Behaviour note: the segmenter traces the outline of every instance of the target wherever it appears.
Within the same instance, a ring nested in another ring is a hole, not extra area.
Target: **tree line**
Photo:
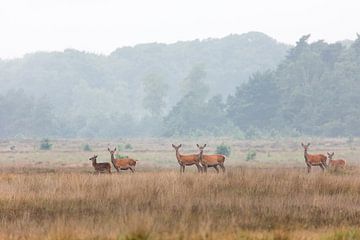
[[[279,43],[269,42],[255,34],[246,38],[248,44],[255,40],[257,46],[272,46],[266,54],[277,52],[277,57],[273,59],[274,67],[269,64],[259,69],[255,69],[247,80],[243,79],[244,69],[236,65],[238,54],[226,52],[222,47],[224,64],[220,64],[219,53],[215,58],[218,66],[209,64],[215,59],[210,57],[208,62],[194,60],[184,73],[175,72],[177,79],[171,81],[164,71],[172,71],[174,61],[162,62],[150,71],[145,70],[150,63],[140,57],[157,56],[156,60],[167,58],[158,57],[165,51],[160,47],[141,46],[141,50],[133,49],[142,53],[135,54],[127,48],[117,50],[109,56],[96,56],[85,54],[80,58],[72,51],[70,59],[59,53],[57,57],[46,58],[37,63],[57,71],[28,71],[32,76],[24,74],[25,57],[22,64],[11,62],[0,62],[0,79],[11,78],[14,85],[0,94],[0,137],[37,136],[80,137],[176,136],[196,136],[205,135],[247,138],[267,136],[291,136],[310,135],[335,137],[340,136],[360,136],[359,116],[360,58],[360,37],[350,43],[327,43],[323,41],[309,42],[310,35],[302,36],[293,48],[283,47],[285,52],[280,59]],[[125,82],[114,78],[117,67],[121,65],[121,74],[138,75],[135,71],[141,72],[141,80]],[[73,64],[82,70],[60,72],[59,59],[66,65]],[[224,78],[214,75],[214,71],[220,71],[225,76],[232,76],[231,83]],[[208,47],[209,42],[205,41],[193,45],[199,49]],[[118,62],[109,64],[109,58],[118,57]],[[183,57],[180,50],[172,58]],[[253,54],[260,58],[259,51],[254,53],[250,51],[246,54]],[[226,45],[236,44],[227,39]],[[43,89],[37,87],[31,88],[38,83]],[[237,44],[233,49],[240,49]],[[70,74],[67,79],[63,74]]]

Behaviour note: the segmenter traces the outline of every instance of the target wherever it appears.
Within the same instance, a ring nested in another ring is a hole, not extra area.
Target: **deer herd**
[[[199,154],[192,154],[184,155],[180,154],[179,150],[182,146],[182,144],[177,146],[173,144],[171,145],[175,150],[176,158],[180,166],[180,173],[185,173],[185,166],[191,166],[195,165],[199,173],[205,172],[206,174],[208,168],[211,167],[215,169],[218,174],[219,172],[219,166],[223,172],[225,172],[225,168],[224,164],[225,160],[225,156],[220,154],[215,154],[207,155],[203,153],[206,143],[202,146],[198,144],[196,145],[199,150]],[[318,166],[324,171],[329,166],[336,169],[339,168],[344,168],[346,164],[346,161],[342,159],[333,160],[334,152],[331,153],[327,152],[327,156],[320,154],[309,154],[308,150],[310,143],[306,144],[300,143],[304,150],[304,157],[307,168],[309,174],[312,166]],[[108,147],[108,152],[110,153],[111,163],[118,173],[122,170],[129,170],[134,174],[137,160],[130,158],[115,158],[116,147],[112,150]],[[92,157],[88,159],[92,161],[92,165],[94,168],[96,173],[106,172],[111,173],[111,167],[110,163],[97,163],[97,154]]]

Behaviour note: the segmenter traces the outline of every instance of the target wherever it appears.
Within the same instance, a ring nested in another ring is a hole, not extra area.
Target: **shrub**
[[[255,159],[256,157],[256,151],[254,150],[250,150],[247,152],[246,161],[250,161]]]
[[[83,147],[83,151],[92,151],[92,149],[90,145],[89,144],[85,144]]]
[[[124,149],[128,150],[132,150],[133,148],[131,144],[130,143],[126,143],[128,144],[125,144]]]
[[[128,156],[127,155],[117,154],[116,153],[115,158],[118,159],[128,158]]]
[[[227,156],[229,156],[231,152],[231,150],[230,146],[226,145],[223,142],[221,145],[217,146],[216,151],[217,154],[221,154]]]
[[[41,150],[50,150],[52,148],[52,144],[51,144],[49,139],[45,138],[46,139],[41,140],[40,147]]]

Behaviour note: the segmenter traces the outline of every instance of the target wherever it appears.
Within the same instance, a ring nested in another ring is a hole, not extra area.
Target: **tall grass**
[[[248,239],[242,237],[247,231],[260,232],[274,231],[274,235],[264,234],[262,239],[273,239],[279,235],[283,239],[287,239],[288,231],[303,230],[313,231],[324,228],[343,227],[347,228],[360,226],[360,178],[355,174],[334,175],[325,173],[306,174],[303,170],[289,169],[246,169],[238,168],[223,174],[200,174],[190,173],[180,174],[170,171],[129,174],[96,175],[81,173],[24,173],[0,173],[0,238],[20,239]],[[280,229],[285,232],[276,232]],[[333,236],[338,237],[341,233]]]

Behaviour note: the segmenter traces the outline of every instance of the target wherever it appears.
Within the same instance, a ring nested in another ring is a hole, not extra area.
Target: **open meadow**
[[[51,150],[39,150],[40,141],[32,140],[1,140],[0,147],[0,239],[135,239],[317,239],[360,239],[360,168],[358,158],[360,151],[360,142],[356,139],[312,139],[238,140],[225,139],[194,140],[190,139],[137,139],[105,140],[51,140],[52,146]],[[186,167],[184,174],[180,174],[172,143],[185,145],[179,151],[184,154],[197,153],[196,143],[208,143],[205,153],[214,153],[217,146],[223,143],[231,147],[231,155],[225,160],[226,174],[216,174],[214,169],[209,169],[207,174],[198,174],[195,166]],[[112,174],[95,175],[89,157],[98,154],[98,162],[111,162],[107,147],[117,147],[121,149],[120,154],[139,160],[134,174],[124,170],[118,175],[112,166]],[[312,142],[308,153],[318,153],[335,152],[335,158],[343,158],[347,160],[347,167],[343,170],[321,172],[319,167],[313,167],[312,172],[307,174],[301,145],[301,141]],[[90,151],[83,151],[86,144],[90,145]],[[257,153],[251,158],[247,157],[251,151]],[[10,150],[10,146],[15,146],[15,150]]]

